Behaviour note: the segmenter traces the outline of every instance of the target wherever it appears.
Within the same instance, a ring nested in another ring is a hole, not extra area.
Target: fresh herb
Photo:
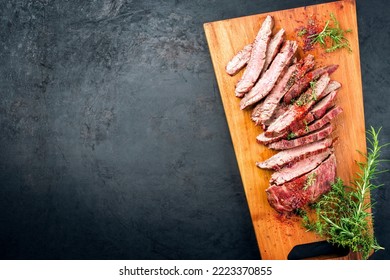
[[[301,106],[305,105],[311,101],[313,100],[313,98],[312,94],[305,93],[301,95],[295,102],[295,103],[297,106]]]
[[[351,251],[361,253],[363,258],[367,259],[372,251],[376,251],[384,248],[380,246],[374,236],[372,228],[373,217],[370,209],[374,205],[368,198],[369,192],[383,185],[376,185],[373,181],[377,175],[388,170],[378,171],[378,164],[384,161],[379,158],[381,150],[389,144],[379,145],[378,136],[381,130],[376,131],[373,127],[367,132],[368,136],[367,140],[369,145],[367,156],[360,152],[365,158],[367,162],[357,162],[360,170],[353,183],[354,187],[346,186],[343,181],[339,178],[333,183],[331,191],[322,197],[316,204],[316,216],[313,221],[305,214],[302,219],[305,227],[310,231],[314,231],[325,238],[331,243],[346,248],[350,248]]]
[[[316,82],[314,79],[313,81],[310,81],[309,85],[310,83],[310,87],[314,92],[315,90]]]
[[[310,129],[306,120],[303,120],[303,122],[305,126],[305,132],[309,133],[310,131]]]
[[[307,213],[304,209],[300,208],[296,208],[298,209],[294,209],[294,214],[303,218],[307,216]]]
[[[309,174],[303,187],[303,190],[306,190],[315,183],[316,179],[316,173],[314,172]]]
[[[305,104],[303,99],[299,99],[295,101],[295,104],[298,106],[303,106]]]
[[[296,104],[298,106],[302,106],[312,101],[316,101],[317,100],[316,87],[317,81],[311,81],[310,84],[311,92],[306,92],[300,96],[297,100],[291,101],[291,102]]]
[[[301,37],[307,33],[307,29],[306,28],[302,28],[297,34],[300,38]]]
[[[287,136],[287,140],[290,140],[296,137],[296,134],[294,132],[290,132]]]
[[[331,20],[327,20],[323,29],[321,32],[308,36],[311,40],[311,44],[319,43],[323,48],[324,46],[326,52],[332,52],[338,49],[343,48],[347,48],[351,52],[352,50],[348,40],[344,35],[353,31],[350,29],[345,30],[341,29],[338,21],[335,17],[333,13],[330,14]],[[331,45],[327,44],[326,39],[329,38],[331,42]],[[332,25],[331,23],[332,20]]]

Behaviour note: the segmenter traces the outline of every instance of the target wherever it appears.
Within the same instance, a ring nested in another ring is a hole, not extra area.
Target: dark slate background
[[[127,0],[63,1],[1,0],[0,5],[0,125],[0,259],[256,259],[260,258],[209,54],[202,25],[206,22],[325,2],[304,0],[290,1],[193,0],[181,1],[137,1]],[[366,121],[367,126],[383,127],[382,142],[390,142],[389,90],[390,86],[389,37],[389,1],[358,1],[357,6]],[[381,245],[390,249],[389,185],[372,193],[377,202],[374,210],[376,237]],[[373,259],[390,259],[389,249],[374,254]],[[386,184],[390,178],[389,174],[382,174],[378,180]],[[382,156],[389,158],[388,148]]]

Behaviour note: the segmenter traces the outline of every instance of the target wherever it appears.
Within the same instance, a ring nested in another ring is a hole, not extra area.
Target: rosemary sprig
[[[378,171],[378,164],[384,161],[379,158],[381,150],[390,143],[383,145],[379,144],[378,138],[381,128],[377,131],[372,127],[367,131],[369,147],[367,155],[362,154],[367,161],[358,163],[360,171],[355,179],[353,183],[354,187],[346,186],[343,181],[339,178],[333,183],[331,191],[325,195],[315,204],[316,214],[314,220],[310,220],[307,214],[302,214],[302,220],[304,225],[309,231],[313,231],[326,238],[331,243],[343,247],[347,247],[354,252],[360,252],[363,258],[367,259],[372,251],[384,249],[376,241],[372,228],[373,219],[372,214],[368,210],[374,205],[368,198],[370,191],[382,186],[382,184],[377,185],[372,181],[380,174],[388,170]]]
[[[345,33],[349,33],[353,31],[350,29],[345,30],[341,29],[338,21],[335,17],[333,13],[330,14],[331,20],[326,21],[325,25],[322,31],[318,33],[308,36],[311,40],[311,44],[319,43],[323,48],[324,46],[326,52],[332,52],[338,49],[343,48],[347,48],[351,52],[352,50],[349,43],[348,39],[345,37]],[[327,41],[326,43],[326,38],[330,38],[331,42],[331,46],[328,46]]]

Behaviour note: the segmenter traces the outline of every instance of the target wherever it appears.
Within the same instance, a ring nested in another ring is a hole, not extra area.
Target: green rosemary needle
[[[341,29],[338,21],[332,12],[330,15],[333,24],[331,25],[330,20],[327,20],[323,29],[321,32],[308,36],[311,40],[311,44],[319,43],[323,48],[324,46],[326,52],[332,52],[338,49],[343,48],[347,48],[351,52],[352,50],[348,40],[345,36],[345,34],[353,31],[350,29],[345,30]],[[326,38],[330,38],[331,44],[329,47],[326,41]]]

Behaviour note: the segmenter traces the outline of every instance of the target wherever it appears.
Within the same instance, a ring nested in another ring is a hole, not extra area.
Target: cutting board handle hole
[[[349,254],[349,249],[341,247],[336,246],[331,244],[326,241],[321,241],[317,242],[310,243],[297,245],[292,249],[288,255],[287,259],[290,260],[318,259],[330,259],[334,258],[343,257]]]

